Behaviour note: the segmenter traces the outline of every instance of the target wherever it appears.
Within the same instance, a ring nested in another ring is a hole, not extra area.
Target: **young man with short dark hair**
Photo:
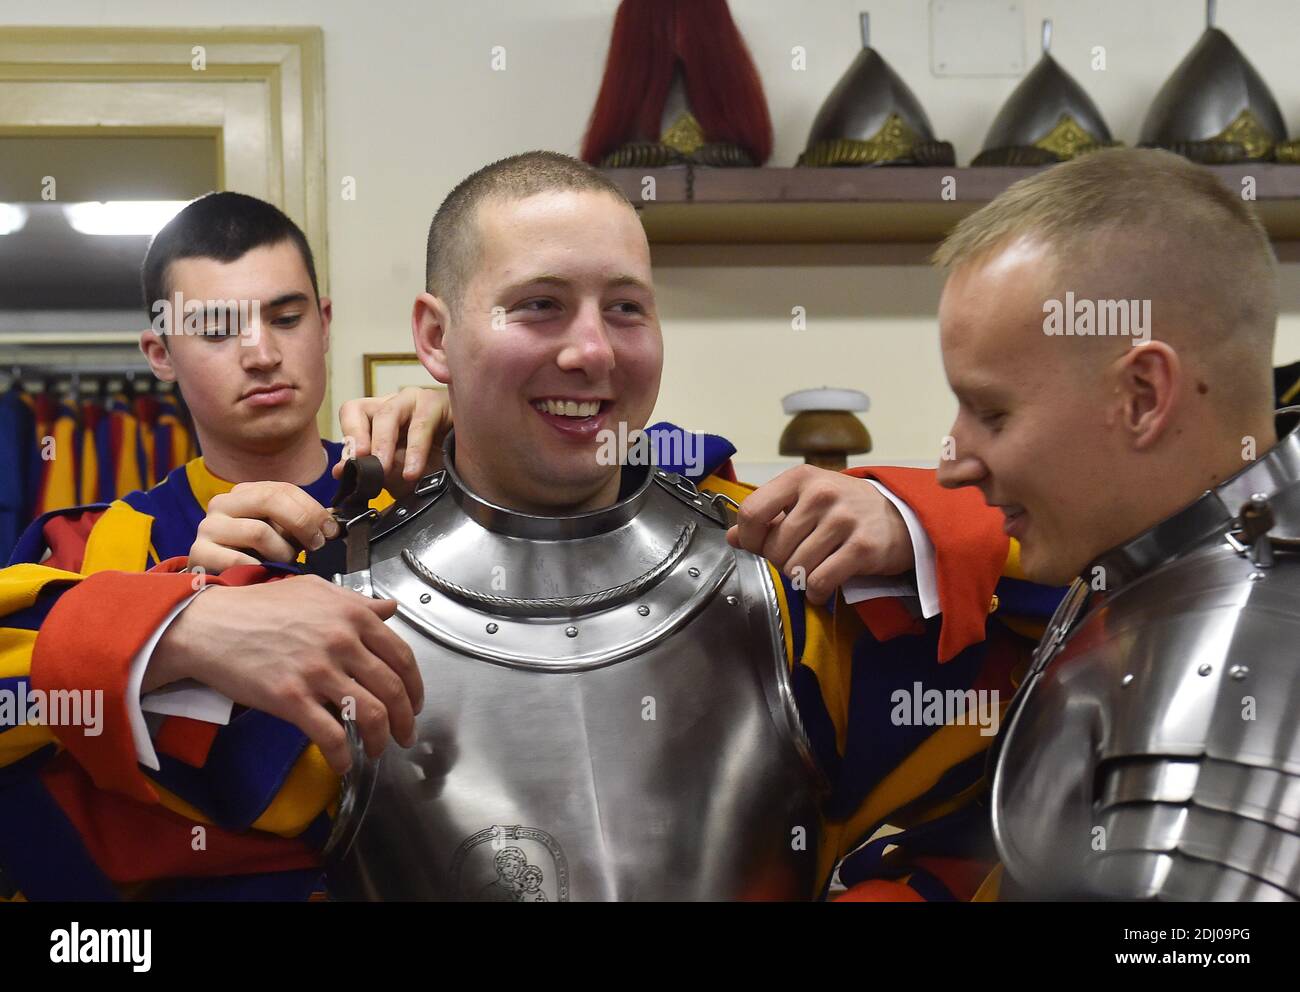
[[[94,728],[23,722],[12,715],[0,729],[0,765],[8,766],[0,840],[0,895],[104,897],[127,879],[207,877],[184,884],[196,897],[240,884],[212,876],[256,873],[253,892],[298,896],[309,889],[310,848],[297,838],[312,820],[274,802],[278,783],[295,783],[310,794],[321,757],[284,738],[257,710],[302,713],[278,695],[284,676],[253,654],[232,652],[215,659],[205,678],[230,698],[175,687],[155,694],[149,646],[111,666],[95,665],[81,644],[135,629],[154,629],[175,613],[159,606],[135,573],[207,546],[221,567],[263,559],[293,561],[297,547],[315,548],[338,532],[326,509],[338,485],[330,470],[340,459],[343,445],[320,439],[315,420],[325,387],[331,302],[319,296],[312,253],[300,229],[277,208],[251,196],[212,193],[189,204],[153,238],[141,276],[150,324],[140,344],[158,378],[180,384],[204,453],[149,490],[133,492],[109,505],[70,508],[45,515],[29,527],[0,578],[0,625],[6,642],[0,688],[17,702],[53,697],[60,690],[103,704]],[[384,720],[367,726],[371,748],[381,747],[389,732],[406,735],[419,684],[387,681],[406,659],[405,647],[381,625],[387,604],[371,602],[355,617],[347,611],[363,602],[321,581],[297,601],[303,612],[323,614],[321,636],[345,622],[331,664],[321,664],[306,685],[333,678],[339,665],[353,665],[356,694],[370,701],[369,685],[385,698]],[[91,575],[122,596],[122,610],[109,621],[94,619],[61,597]],[[266,763],[254,788],[211,756],[224,753],[240,735],[270,735],[258,749]],[[133,825],[122,794],[148,804],[139,813],[160,831],[151,838]],[[23,847],[62,837],[68,842],[46,860],[23,856]],[[204,827],[206,858],[194,858],[187,839],[196,820]],[[87,800],[115,793],[107,815],[88,819]],[[85,867],[63,878],[41,870],[60,863]],[[251,708],[231,717],[231,699]],[[303,654],[308,664],[321,659],[318,647]],[[243,836],[250,825],[270,833]]]

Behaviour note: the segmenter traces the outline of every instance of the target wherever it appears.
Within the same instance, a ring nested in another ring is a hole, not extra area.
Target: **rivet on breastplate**
[[[1121,680],[1121,685],[1125,687],[1129,686],[1134,680],[1134,676],[1131,672],[1123,676]]]
[[[643,617],[649,615],[650,611],[649,607],[645,605],[641,605],[637,607],[638,614]]]
[[[361,593],[365,592],[364,591],[364,585],[360,584],[355,584],[357,585],[352,586],[353,591]]]
[[[1197,671],[1200,676],[1208,676],[1212,670],[1212,666],[1205,662],[1198,667]]]
[[[488,634],[495,634],[499,629],[498,625],[494,622],[490,622],[486,625],[485,629]]]
[[[1248,666],[1242,665],[1233,665],[1229,670],[1229,676],[1235,680],[1243,680],[1248,676],[1249,672]]]
[[[396,512],[397,516],[402,517],[408,514],[408,510],[403,507],[399,507]]]
[[[578,628],[575,626],[566,627],[565,632],[566,636],[572,638],[577,636],[578,632]]]
[[[1256,570],[1248,574],[1248,579],[1251,581],[1261,581],[1267,577],[1267,573]]]
[[[738,598],[733,595],[727,595],[726,598],[726,602],[730,605],[736,605],[738,602]]]
[[[427,593],[422,593],[419,598],[420,604],[428,604],[431,600],[431,594]]]
[[[697,578],[700,574],[699,568],[693,566],[688,569],[688,574],[693,578]]]

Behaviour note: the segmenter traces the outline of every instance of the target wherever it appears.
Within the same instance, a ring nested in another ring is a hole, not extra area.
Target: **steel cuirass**
[[[1074,584],[1048,628],[998,741],[992,799],[994,832],[1000,855],[1015,885],[1031,896],[1076,898],[1204,900],[1292,900],[1300,898],[1300,532],[1300,434],[1293,432],[1257,461],[1183,510],[1096,561]]]
[[[445,467],[373,522],[368,549],[350,547],[349,573],[336,581],[400,605],[388,625],[412,646],[425,685],[425,707],[416,720],[418,744],[408,751],[391,744],[377,762],[356,751],[327,853],[327,887],[337,898],[492,900],[500,901],[806,899],[815,894],[820,782],[793,702],[776,593],[765,561],[727,545],[724,501],[677,476],[647,467],[634,493],[606,509],[565,517],[532,516],[495,506],[472,493],[455,473],[453,440],[448,439]]]

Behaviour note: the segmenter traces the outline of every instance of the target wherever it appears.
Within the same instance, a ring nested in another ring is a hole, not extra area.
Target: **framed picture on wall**
[[[380,353],[363,355],[363,379],[366,396],[383,395],[397,391],[407,386],[441,388],[420,363],[416,354],[412,353]]]

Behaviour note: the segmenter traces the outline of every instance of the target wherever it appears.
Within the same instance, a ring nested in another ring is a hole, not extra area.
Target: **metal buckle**
[[[741,505],[729,496],[712,490],[700,489],[688,478],[680,474],[656,469],[657,476],[674,491],[674,495],[688,502],[724,526],[730,526],[735,523],[735,518]]]
[[[416,496],[424,495],[430,492],[439,490],[446,484],[447,474],[445,469],[433,473],[420,479],[417,484],[412,494]]]
[[[740,509],[740,503],[723,493],[709,490],[705,490],[701,493],[708,498],[712,506],[724,523],[730,525],[735,523]]]
[[[336,517],[342,531],[342,535],[346,535],[357,523],[363,520],[373,520],[379,516],[378,511],[369,507],[366,511],[346,521]]]
[[[1238,555],[1248,554],[1253,564],[1259,568],[1271,568],[1274,564],[1274,548],[1269,533],[1274,523],[1274,517],[1267,496],[1262,493],[1255,493],[1242,505],[1237,518],[1238,527],[1225,535],[1227,542]]]

